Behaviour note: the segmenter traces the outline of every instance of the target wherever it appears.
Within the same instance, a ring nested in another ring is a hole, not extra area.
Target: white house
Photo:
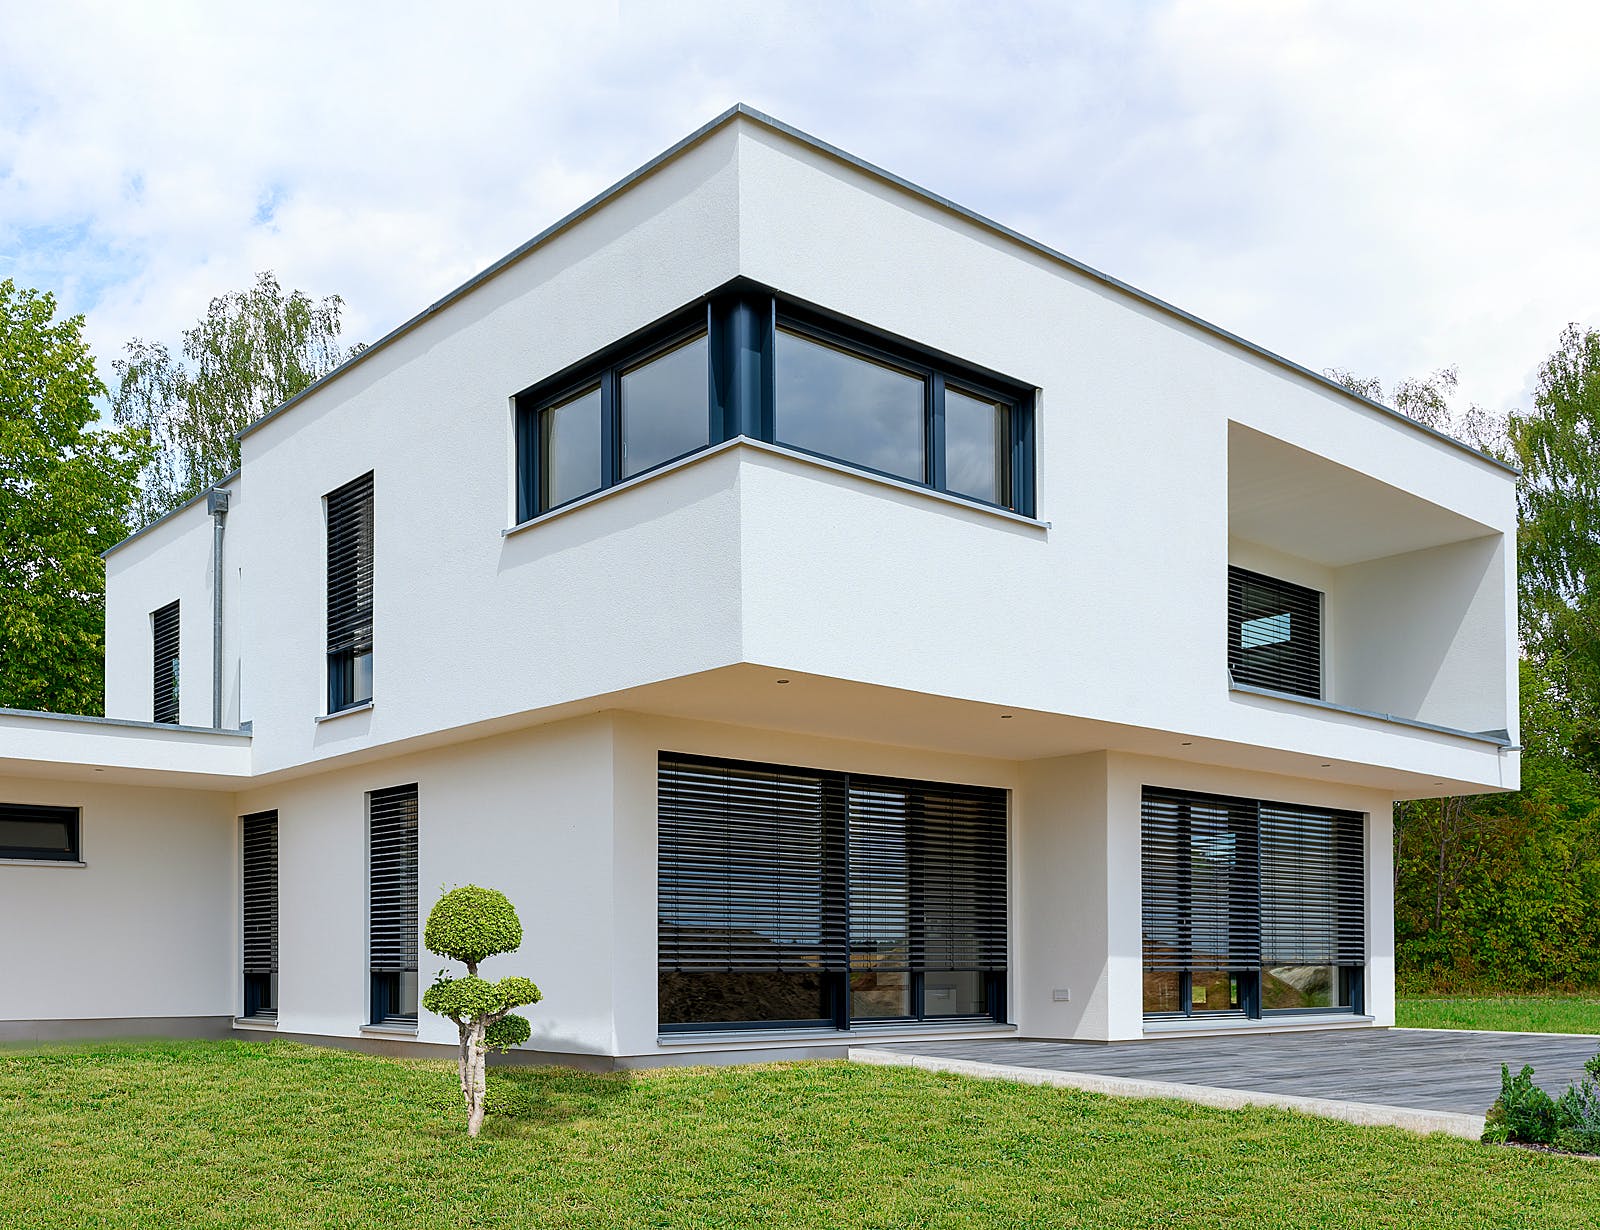
[[[0,1038],[255,1031],[390,1049],[450,1042],[454,1027],[417,1010],[418,990],[442,963],[419,949],[419,920],[444,886],[475,881],[505,890],[525,920],[525,946],[486,968],[540,983],[530,1052],[601,1066],[838,1053],[850,1039],[1009,1033],[1044,1039],[1124,1040],[1166,1033],[1389,1026],[1393,1020],[1391,802],[1517,788],[1512,471],[1255,345],[769,118],[739,106],[705,126],[245,431],[236,476],[108,552],[106,719],[0,711]]]

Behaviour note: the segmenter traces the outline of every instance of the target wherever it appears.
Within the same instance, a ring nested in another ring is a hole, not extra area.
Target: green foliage
[[[1502,1092],[1485,1117],[1486,1128],[1483,1137],[1486,1142],[1499,1143],[1514,1141],[1525,1143],[1546,1144],[1553,1142],[1557,1131],[1555,1104],[1549,1096],[1533,1082],[1533,1067],[1525,1065],[1516,1077],[1512,1077],[1507,1066],[1502,1064]]]
[[[539,1002],[542,996],[536,985],[526,978],[514,976],[492,983],[474,975],[453,979],[441,975],[423,995],[423,1007],[428,1011],[463,1024]]]
[[[468,884],[445,892],[430,911],[424,931],[424,942],[429,951],[474,966],[491,956],[515,951],[522,943],[523,931],[514,907],[502,892]]]
[[[485,1032],[485,1049],[505,1052],[527,1041],[531,1035],[531,1025],[527,1018],[514,1014],[510,1014],[491,1024]]]
[[[336,294],[315,302],[297,289],[285,295],[272,271],[258,272],[253,287],[213,298],[205,317],[184,333],[181,359],[160,343],[135,338],[126,345],[124,357],[113,363],[118,382],[111,404],[117,421],[144,429],[160,448],[143,470],[139,510],[140,523],[148,523],[217,483],[239,466],[238,431],[304,389],[363,348],[345,349],[340,344],[342,301]]]
[[[82,334],[82,316],[57,320],[54,296],[0,280],[0,706],[98,715],[103,710],[104,566],[99,554],[126,535],[137,494],[137,474],[153,451],[138,430],[97,431],[94,398],[105,392]]]

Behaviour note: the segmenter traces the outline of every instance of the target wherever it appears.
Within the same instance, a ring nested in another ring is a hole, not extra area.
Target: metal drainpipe
[[[208,492],[207,508],[214,521],[213,570],[213,693],[212,724],[215,729],[222,729],[223,705],[223,546],[225,520],[229,507],[230,491],[220,488],[213,488]]]

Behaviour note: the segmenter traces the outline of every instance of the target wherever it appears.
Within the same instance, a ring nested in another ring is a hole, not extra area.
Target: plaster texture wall
[[[80,807],[82,866],[21,862],[0,864],[0,950],[5,976],[0,982],[0,1021],[43,1021],[153,1017],[214,1017],[229,1014],[234,956],[231,903],[236,877],[228,794],[186,789],[159,789],[0,775],[0,802]]]

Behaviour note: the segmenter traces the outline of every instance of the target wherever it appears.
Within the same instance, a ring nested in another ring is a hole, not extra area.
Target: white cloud
[[[1516,401],[1568,318],[1600,323],[1600,242],[1591,207],[1600,196],[1600,81],[1584,62],[1600,24],[1588,8],[1186,1],[1152,6],[723,4],[327,6],[293,0],[270,7],[15,5],[0,20],[0,274],[56,291],[70,309],[88,312],[91,341],[105,361],[133,334],[173,340],[212,297],[271,267],[287,285],[345,295],[349,336],[371,340],[736,100],[746,101],[1313,367],[1336,365],[1393,380],[1457,362],[1465,394],[1497,408]]]

